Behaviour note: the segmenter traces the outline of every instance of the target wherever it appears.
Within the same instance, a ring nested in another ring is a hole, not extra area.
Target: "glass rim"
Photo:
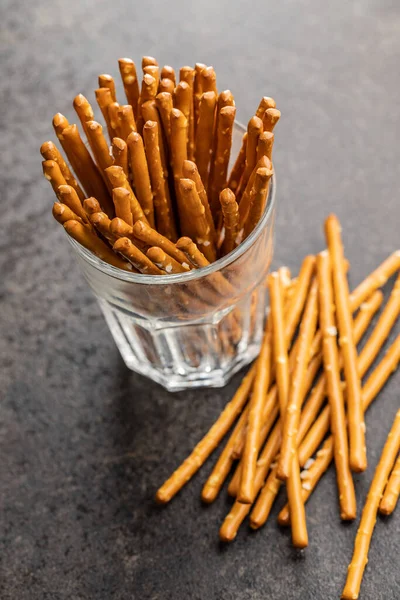
[[[275,205],[276,189],[276,177],[275,170],[271,180],[271,185],[269,190],[267,206],[261,218],[249,236],[233,250],[230,253],[207,266],[181,273],[162,275],[153,275],[138,273],[132,273],[113,266],[99,258],[71,237],[67,236],[70,243],[76,249],[78,254],[98,270],[111,277],[125,282],[143,285],[162,285],[178,283],[184,283],[195,280],[200,279],[227,267],[245,253],[255,242],[270,219]],[[235,121],[236,127],[246,133],[246,128],[240,123]]]

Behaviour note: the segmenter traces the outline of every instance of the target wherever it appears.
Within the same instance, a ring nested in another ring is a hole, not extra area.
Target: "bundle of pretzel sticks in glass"
[[[194,68],[185,66],[180,69],[178,83],[173,68],[169,66],[160,67],[153,57],[145,56],[142,60],[143,78],[140,86],[135,63],[127,58],[119,59],[119,68],[126,97],[126,105],[117,103],[115,80],[108,74],[99,75],[99,88],[95,90],[96,99],[106,125],[109,142],[100,123],[96,121],[92,107],[83,95],[76,96],[73,103],[91,152],[82,139],[77,126],[58,113],[53,117],[53,128],[68,160],[69,166],[51,140],[41,146],[44,176],[50,181],[58,200],[53,207],[53,215],[64,227],[68,234],[103,260],[116,267],[146,274],[164,275],[170,273],[181,273],[200,266],[205,266],[230,252],[251,233],[265,210],[272,167],[273,130],[281,115],[272,97],[263,97],[243,136],[241,148],[229,176],[228,171],[236,109],[233,94],[228,90],[218,93],[214,69],[198,62]],[[187,260],[195,251],[198,261]]]
[[[346,273],[348,266],[344,255],[340,223],[335,215],[330,215],[325,223],[327,249],[316,256],[306,256],[297,278],[291,279],[288,269],[282,268],[268,276],[270,304],[261,350],[258,358],[243,379],[238,389],[217,420],[190,455],[158,490],[156,498],[159,503],[168,503],[197,471],[231,430],[224,447],[202,490],[202,500],[208,504],[215,500],[232,471],[227,493],[236,498],[220,529],[221,541],[233,541],[241,524],[250,514],[250,526],[256,530],[265,524],[281,487],[286,486],[287,504],[279,513],[278,524],[291,527],[293,546],[304,549],[308,544],[305,504],[332,460],[336,470],[339,512],[341,520],[354,520],[358,514],[352,473],[365,471],[367,464],[365,412],[400,361],[400,334],[396,337],[384,357],[368,377],[364,379],[395,324],[400,312],[400,250],[396,251],[350,293]],[[400,489],[400,410],[386,444],[363,511],[343,598],[357,599],[377,512],[387,515],[394,510]],[[357,353],[357,346],[383,301],[381,287],[397,272],[397,278],[389,298],[361,352]]]

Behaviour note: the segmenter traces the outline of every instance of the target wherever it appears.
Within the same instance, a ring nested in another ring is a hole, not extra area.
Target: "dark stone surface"
[[[5,0],[2,4],[2,109],[1,289],[0,560],[0,597],[4,600],[171,599],[248,600],[275,599],[298,600],[339,598],[357,527],[339,524],[333,469],[327,473],[307,508],[311,546],[300,556],[291,549],[288,533],[279,530],[273,517],[263,530],[254,534],[243,526],[234,545],[223,547],[218,543],[218,528],[229,506],[224,494],[210,507],[202,507],[198,495],[211,467],[209,463],[171,505],[161,510],[152,503],[156,488],[207,430],[241,378],[239,374],[225,389],[171,394],[125,369],[96,304],[80,274],[61,231],[51,218],[52,192],[41,176],[39,144],[52,137],[51,116],[59,110],[72,118],[72,97],[80,91],[92,99],[98,72],[117,73],[117,57],[152,54],[175,67],[200,60],[216,66],[221,90],[229,86],[236,95],[239,119],[247,121],[263,93],[275,96],[284,115],[277,131],[275,162],[279,177],[276,264],[288,264],[295,272],[303,255],[323,248],[322,219],[334,209],[342,220],[353,286],[398,245],[400,207],[398,203],[400,4],[389,0],[320,3],[316,0],[276,2],[172,2],[75,1],[29,2]],[[363,600],[399,599],[400,509],[390,520],[378,519],[362,588]],[[357,498],[361,506],[399,401],[399,375],[395,374],[367,416],[369,471],[357,479]]]

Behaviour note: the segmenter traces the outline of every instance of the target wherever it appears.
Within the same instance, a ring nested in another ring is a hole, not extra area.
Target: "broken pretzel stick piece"
[[[63,225],[68,234],[79,243],[97,256],[102,260],[110,264],[115,267],[125,270],[131,271],[131,265],[117,256],[115,254],[100,238],[81,223],[77,221],[68,221]]]
[[[153,197],[150,180],[143,140],[140,134],[136,132],[132,132],[129,136],[127,142],[129,154],[129,158],[133,179],[138,200],[151,227],[155,227],[154,212]]]
[[[399,456],[394,466],[387,483],[383,496],[379,505],[379,512],[383,515],[387,516],[393,513],[397,503],[399,497],[400,491],[400,456]]]
[[[163,271],[168,274],[184,273],[190,270],[188,266],[184,267],[183,265],[167,254],[159,247],[154,246],[148,249],[146,254],[149,259],[159,268]]]
[[[131,206],[130,195],[128,191],[123,188],[117,188],[113,188],[113,201],[115,209],[115,213],[118,218],[123,220],[127,224],[131,227],[133,226],[133,219],[131,210]],[[122,189],[125,191],[121,192]]]

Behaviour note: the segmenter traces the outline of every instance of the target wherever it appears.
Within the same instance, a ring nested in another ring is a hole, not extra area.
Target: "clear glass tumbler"
[[[68,238],[74,249],[83,272],[98,301],[106,321],[127,367],[157,382],[170,391],[206,386],[217,387],[225,385],[233,373],[251,361],[258,354],[262,337],[266,303],[265,279],[272,259],[276,183],[274,175],[271,182],[266,210],[257,226],[244,242],[229,254],[207,267],[182,274],[160,276],[135,274],[120,270],[102,261],[72,239]],[[238,155],[244,129],[235,123],[232,152],[233,157]]]

